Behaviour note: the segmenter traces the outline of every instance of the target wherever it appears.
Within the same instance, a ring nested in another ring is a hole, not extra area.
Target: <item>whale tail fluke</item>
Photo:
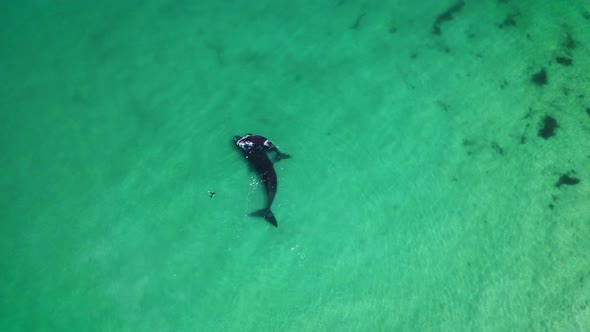
[[[277,221],[272,211],[268,208],[264,208],[250,213],[250,216],[258,217],[262,217],[268,222],[272,224],[273,226],[278,227]]]

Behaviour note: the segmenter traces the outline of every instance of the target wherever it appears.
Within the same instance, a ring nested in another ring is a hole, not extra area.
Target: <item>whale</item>
[[[259,135],[248,134],[244,136],[234,136],[234,142],[248,163],[257,174],[261,181],[266,193],[266,203],[263,208],[248,214],[254,217],[261,217],[274,226],[279,227],[275,216],[271,209],[272,204],[276,195],[278,182],[276,172],[273,164],[283,159],[291,158],[291,156],[280,151],[271,141],[264,137]],[[269,154],[274,154],[273,160],[269,159]]]

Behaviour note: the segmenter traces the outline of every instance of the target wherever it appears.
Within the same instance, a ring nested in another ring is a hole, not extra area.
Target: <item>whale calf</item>
[[[276,218],[271,210],[271,206],[275,197],[277,189],[277,176],[273,164],[282,159],[286,159],[291,157],[290,155],[280,152],[276,146],[271,141],[264,137],[259,135],[248,134],[245,136],[234,136],[234,142],[244,156],[247,161],[257,173],[264,186],[267,198],[265,207],[251,213],[250,216],[261,217],[274,226],[279,227]],[[268,153],[274,153],[274,158],[271,162]]]

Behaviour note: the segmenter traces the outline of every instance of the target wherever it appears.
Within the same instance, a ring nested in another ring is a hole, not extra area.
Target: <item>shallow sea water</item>
[[[590,150],[590,76],[590,7],[582,0],[564,6],[560,1],[501,1],[459,2],[369,1],[257,2],[113,1],[93,3],[30,0],[0,4],[0,145],[0,331],[585,331],[590,329]],[[232,143],[232,136],[251,132],[266,136],[292,157],[275,164],[279,185],[273,208],[279,228],[247,215],[264,204],[264,190]],[[548,129],[547,116],[556,120],[553,136],[541,137],[538,132]],[[533,77],[544,70],[547,82],[534,83]]]

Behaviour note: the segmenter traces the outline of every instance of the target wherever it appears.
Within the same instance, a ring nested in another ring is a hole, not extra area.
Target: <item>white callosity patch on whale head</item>
[[[254,144],[253,142],[248,140],[248,137],[251,135],[247,135],[238,140],[236,143],[241,149],[246,150],[251,148]]]

